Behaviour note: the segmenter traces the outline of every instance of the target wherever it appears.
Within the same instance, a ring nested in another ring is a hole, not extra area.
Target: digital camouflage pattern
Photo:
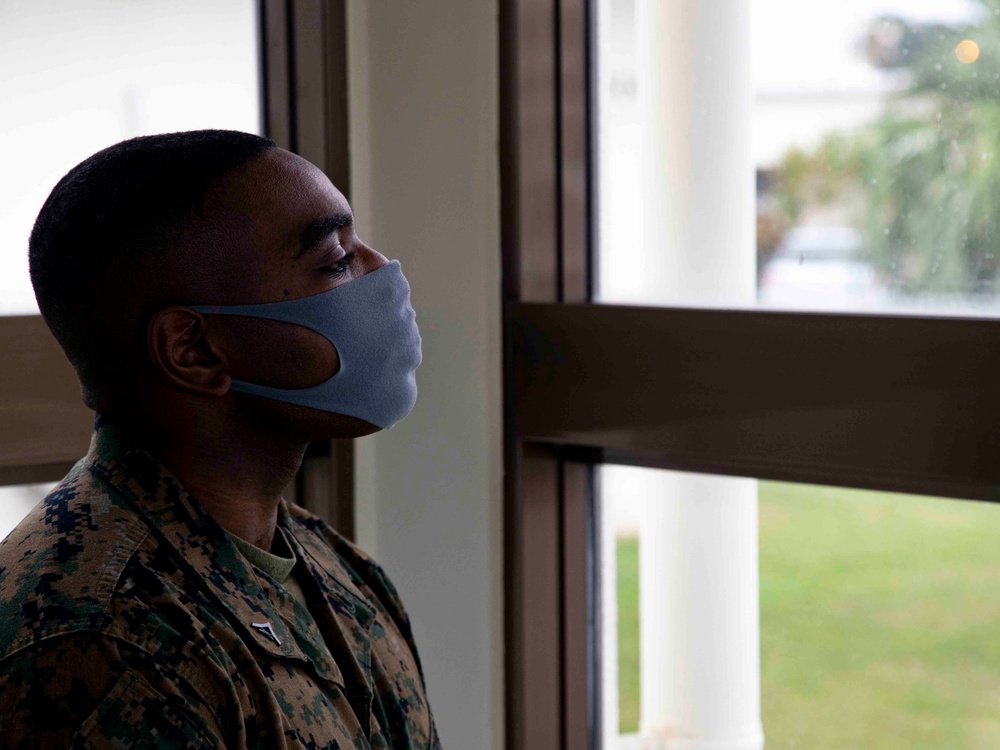
[[[0,748],[341,748],[440,748],[410,627],[398,595],[380,567],[314,515],[282,501],[278,516],[299,561],[295,574],[310,604],[311,614],[267,574],[246,561],[220,527],[159,461],[129,442],[121,429],[98,419],[89,453],[0,545]]]

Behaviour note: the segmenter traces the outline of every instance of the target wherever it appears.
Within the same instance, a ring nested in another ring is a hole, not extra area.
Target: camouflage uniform
[[[310,605],[308,610],[263,571],[247,562],[223,530],[155,458],[131,445],[119,427],[98,420],[89,453],[0,545],[0,745],[4,748],[75,747],[98,748],[440,748],[409,623],[398,595],[380,567],[314,515],[281,501],[278,520],[299,561],[295,575]]]

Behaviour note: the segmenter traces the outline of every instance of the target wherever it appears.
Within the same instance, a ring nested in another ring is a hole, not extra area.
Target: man
[[[282,499],[311,440],[362,436],[392,425],[413,407],[421,344],[401,269],[357,238],[349,204],[317,167],[257,136],[230,131],[196,131],[130,139],[97,153],[70,171],[55,187],[36,220],[29,247],[32,280],[42,314],[79,375],[84,401],[98,413],[89,453],[0,546],[0,747],[439,748],[408,617],[380,567],[318,518]]]

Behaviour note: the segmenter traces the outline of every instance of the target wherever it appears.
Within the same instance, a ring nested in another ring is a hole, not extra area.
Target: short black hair
[[[121,367],[121,341],[110,335],[107,316],[108,295],[128,293],[130,270],[140,269],[154,257],[162,258],[183,235],[191,219],[204,210],[205,199],[211,187],[231,171],[277,147],[273,141],[254,134],[224,130],[199,130],[137,137],[116,144],[94,154],[69,171],[52,190],[35,221],[29,242],[29,270],[40,312],[80,377],[85,401],[95,409],[114,372]]]

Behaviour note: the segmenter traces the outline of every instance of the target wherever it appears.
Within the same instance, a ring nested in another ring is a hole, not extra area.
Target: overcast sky
[[[857,52],[858,40],[864,37],[870,20],[883,15],[894,14],[916,21],[955,21],[972,20],[983,7],[968,0],[838,0],[834,2],[811,2],[800,0],[750,0],[753,20],[752,43],[757,90],[860,90],[879,87],[879,75]]]

